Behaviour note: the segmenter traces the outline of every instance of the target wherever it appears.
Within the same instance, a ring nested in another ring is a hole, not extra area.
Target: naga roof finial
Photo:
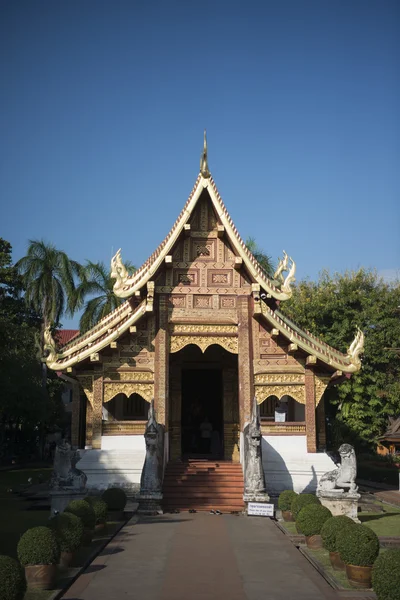
[[[209,178],[210,176],[210,172],[208,168],[207,144],[206,130],[204,130],[204,143],[203,150],[200,161],[200,172],[204,178]]]

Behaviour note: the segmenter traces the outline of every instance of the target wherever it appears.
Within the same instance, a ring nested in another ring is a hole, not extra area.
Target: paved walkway
[[[111,598],[145,600],[331,600],[339,597],[284,535],[269,519],[228,515],[217,516],[206,513],[181,514],[142,518],[134,525],[134,519],[123,529],[63,596],[64,600],[107,600]]]

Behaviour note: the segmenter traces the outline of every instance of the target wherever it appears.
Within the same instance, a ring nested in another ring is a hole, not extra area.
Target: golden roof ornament
[[[358,326],[357,328],[357,332],[355,337],[353,341],[347,350],[347,357],[353,365],[359,369],[361,366],[360,354],[364,353],[364,334]]]
[[[201,175],[205,178],[209,178],[210,176],[210,172],[208,168],[207,144],[206,130],[204,130],[204,143],[203,150],[200,161],[200,171]]]
[[[121,254],[121,249],[119,249],[111,261],[111,268],[110,277],[117,280],[113,287],[114,292],[115,292],[122,288],[127,280],[129,276],[128,271],[122,261]]]

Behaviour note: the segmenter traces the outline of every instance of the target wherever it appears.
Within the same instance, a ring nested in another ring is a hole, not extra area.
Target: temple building
[[[263,460],[267,489],[271,494],[292,487],[298,491],[315,489],[319,476],[335,466],[325,452],[326,440],[324,404],[324,390],[360,368],[360,354],[363,350],[363,335],[359,330],[346,355],[339,352],[308,331],[304,331],[280,311],[279,305],[291,297],[296,267],[294,262],[285,252],[272,280],[247,248],[228,213],[208,168],[206,140],[200,171],[187,201],[169,233],[147,261],[131,276],[125,268],[119,250],[112,261],[112,275],[115,279],[114,293],[126,301],[91,329],[58,349],[47,333],[48,367],[65,373],[75,381],[72,406],[72,444],[82,449],[79,466],[88,476],[88,485],[100,488],[116,484],[135,490],[138,486],[145,453],[144,434],[149,402],[153,399],[158,422],[165,427],[164,465],[195,458],[243,464],[243,428],[250,419],[254,396],[260,406]]]

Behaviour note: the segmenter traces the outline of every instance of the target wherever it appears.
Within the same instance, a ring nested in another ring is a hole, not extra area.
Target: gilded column
[[[93,382],[93,400],[92,423],[92,449],[101,449],[102,423],[103,390],[103,372],[94,373]]]
[[[168,314],[168,297],[165,295],[159,295],[159,319],[157,331],[155,339],[155,364],[154,368],[155,374],[154,383],[155,405],[156,415],[158,423],[164,425],[167,432],[168,430],[168,386],[169,354]]]
[[[319,450],[326,450],[326,433],[325,410],[325,406],[324,397],[323,395],[317,407],[317,425],[318,447]]]
[[[254,394],[253,359],[252,336],[252,318],[250,315],[250,306],[251,298],[247,296],[238,297],[238,362],[239,384],[239,399],[240,425],[242,432],[245,423],[251,420],[251,407]]]
[[[317,450],[316,412],[316,399],[315,392],[314,373],[312,369],[306,366],[305,373],[305,415],[306,425],[307,447],[307,451],[314,454]]]
[[[79,447],[80,443],[81,411],[81,402],[80,391],[78,383],[72,385],[72,402],[71,425],[71,444],[75,447]]]

